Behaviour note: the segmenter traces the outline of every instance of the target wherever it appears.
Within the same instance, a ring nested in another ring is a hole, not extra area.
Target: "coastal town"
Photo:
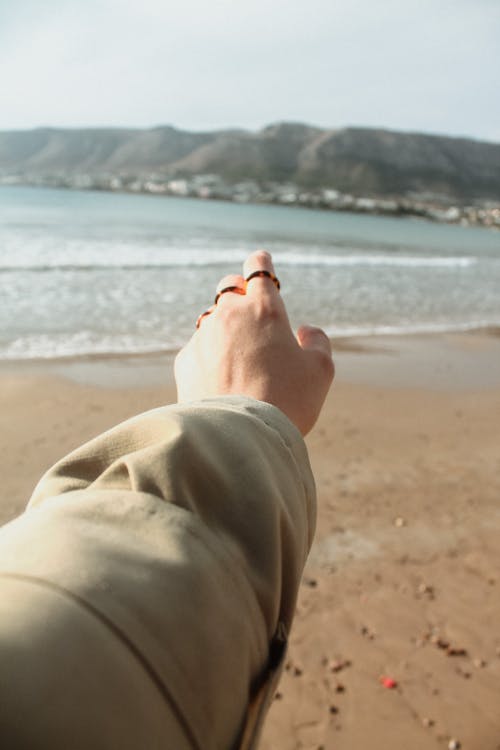
[[[249,179],[231,183],[216,174],[201,174],[184,177],[154,173],[147,175],[120,175],[108,173],[96,174],[77,173],[48,175],[12,174],[3,172],[0,176],[0,185],[29,185],[80,190],[96,190],[160,195],[207,200],[220,200],[240,203],[267,204],[398,217],[416,217],[437,222],[467,226],[481,226],[500,229],[500,203],[492,201],[477,201],[469,205],[454,201],[450,196],[427,193],[418,193],[389,197],[357,196],[339,191],[333,187],[315,187],[305,188],[291,182],[265,182]]]

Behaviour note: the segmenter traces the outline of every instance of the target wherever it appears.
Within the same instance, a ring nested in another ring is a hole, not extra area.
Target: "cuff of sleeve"
[[[246,414],[250,417],[257,418],[273,431],[290,454],[292,459],[300,474],[308,508],[308,548],[312,544],[316,523],[316,489],[306,445],[303,436],[293,422],[276,406],[247,396],[227,395],[178,404],[168,407],[184,413],[191,412],[198,414],[212,410],[216,412],[224,411],[239,414]]]

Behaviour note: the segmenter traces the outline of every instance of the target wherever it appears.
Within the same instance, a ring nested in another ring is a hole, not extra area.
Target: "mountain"
[[[412,194],[429,194],[446,196],[459,200],[500,200],[500,144],[457,138],[365,128],[348,128],[328,130],[298,123],[277,123],[255,132],[234,129],[208,132],[189,132],[166,126],[149,129],[68,129],[40,128],[29,131],[0,131],[0,175],[14,175],[29,181],[57,176],[110,174],[144,176],[152,173],[171,176],[190,176],[196,174],[215,174],[229,182],[251,178],[261,182],[292,182],[305,188],[328,187],[355,195],[374,196],[398,196]]]

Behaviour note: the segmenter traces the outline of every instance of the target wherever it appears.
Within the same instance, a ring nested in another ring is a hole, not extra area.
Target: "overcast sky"
[[[234,126],[255,129],[274,121],[300,121],[327,127],[370,126],[468,136],[500,142],[500,0],[177,0],[0,0],[0,130],[41,126],[151,126],[168,123],[191,131]]]

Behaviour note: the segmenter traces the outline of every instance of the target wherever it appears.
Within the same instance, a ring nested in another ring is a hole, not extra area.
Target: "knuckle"
[[[239,307],[233,304],[229,300],[224,303],[217,306],[217,314],[216,319],[220,324],[225,325],[229,325],[234,322],[235,319],[240,317],[241,313]],[[229,297],[231,295],[223,295],[222,300],[225,296]]]
[[[281,311],[277,306],[272,298],[265,296],[260,298],[256,299],[254,306],[255,315],[257,320],[262,322],[273,323],[281,319]]]

